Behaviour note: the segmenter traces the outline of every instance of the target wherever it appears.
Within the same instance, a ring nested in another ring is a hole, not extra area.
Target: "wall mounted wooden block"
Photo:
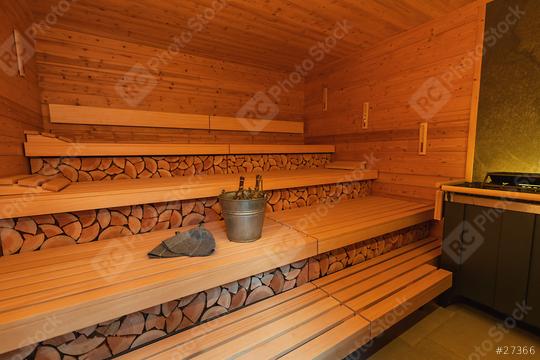
[[[14,36],[14,43],[16,52],[18,69],[19,76],[24,77],[25,77],[24,62],[25,50],[23,46],[24,41],[25,41],[22,37],[21,33],[16,29],[15,29],[13,34]]]
[[[419,131],[419,147],[418,151],[419,155],[427,155],[427,148],[428,124],[429,123],[425,122],[420,124]]]
[[[364,102],[363,107],[362,125],[362,129],[368,129],[369,125],[369,119],[370,103],[368,102]]]
[[[140,127],[176,128],[197,129],[209,129],[209,115],[185,114],[125,109],[115,109],[84,106],[63,105],[57,104],[49,104],[51,123],[78,124],[97,125],[135,126]]]

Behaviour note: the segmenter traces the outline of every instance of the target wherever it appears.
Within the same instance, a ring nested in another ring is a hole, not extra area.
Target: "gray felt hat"
[[[197,257],[210,255],[214,252],[216,244],[213,235],[205,228],[203,224],[198,225],[200,226],[184,232],[178,232],[172,237],[164,241],[150,252],[147,254],[151,258],[166,258],[184,256]]]

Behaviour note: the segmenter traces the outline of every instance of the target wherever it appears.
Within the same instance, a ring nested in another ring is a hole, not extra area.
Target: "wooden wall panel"
[[[224,116],[234,116],[259,91],[264,91],[286,79],[289,74],[284,71],[271,70],[180,53],[169,58],[159,66],[159,72],[152,71],[148,62],[164,53],[163,49],[110,39],[57,28],[53,28],[39,37],[37,58],[42,96],[44,121],[45,127],[60,135],[87,140],[124,141],[136,142],[141,141],[210,142],[267,143],[303,143],[303,136],[299,134],[262,134],[254,136],[244,132],[168,129],[52,124],[48,120],[47,104],[63,104],[182,113]],[[115,86],[135,64],[142,64],[156,79],[155,87],[138,103],[126,102]],[[303,121],[303,111],[304,83],[279,97],[275,118],[280,120]]]
[[[5,176],[24,173],[29,173],[29,164],[23,154],[24,130],[41,130],[40,101],[35,60],[31,59],[24,64],[25,78],[7,71],[14,63],[10,62],[8,53],[12,47],[13,30],[17,29],[22,35],[32,23],[32,15],[26,0],[4,0],[0,8],[0,46],[2,66],[0,72],[0,176]],[[25,39],[28,46],[32,46],[31,42]]]
[[[477,2],[386,41],[373,48],[324,67],[317,74],[306,81],[305,111],[306,143],[336,143],[336,158],[340,160],[368,160],[371,167],[380,170],[380,178],[373,187],[376,192],[434,200],[435,182],[465,177],[471,111],[475,112],[474,95],[478,90],[476,86],[475,68],[481,57],[475,55],[475,48],[481,50],[481,31],[485,15],[485,5]],[[429,81],[439,81],[448,91],[449,96],[440,110],[431,116],[420,115],[411,104],[411,99]],[[427,156],[418,155],[419,124],[425,121],[429,123]],[[363,102],[370,102],[369,124],[367,129],[362,129]],[[324,87],[328,87],[328,111],[323,111],[322,100]],[[448,81],[449,76],[453,76],[452,81]]]

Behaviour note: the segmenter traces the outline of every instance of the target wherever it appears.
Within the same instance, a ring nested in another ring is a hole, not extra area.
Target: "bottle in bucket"
[[[257,240],[261,237],[264,220],[264,216],[266,205],[266,194],[263,189],[262,176],[257,174],[255,190],[249,189],[245,191],[245,179],[242,175],[240,179],[238,191],[224,192],[219,196],[219,200],[222,207],[222,212],[225,222],[227,235],[230,241],[239,242],[251,242]]]

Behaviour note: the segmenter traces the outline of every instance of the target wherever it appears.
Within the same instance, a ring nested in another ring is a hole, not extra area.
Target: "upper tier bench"
[[[242,244],[229,242],[226,237],[223,222],[208,223],[207,227],[215,236],[217,245],[215,254],[204,258],[147,259],[146,254],[164,239],[174,234],[176,229],[70,246],[14,255],[0,258],[0,339],[0,354],[44,339],[29,338],[28,334],[48,323],[52,317],[58,323],[46,337],[52,337],[73,331],[233,281],[314,256],[332,249],[331,242],[320,243],[317,239],[268,218],[263,229],[263,237],[254,243]],[[335,214],[344,219],[356,216],[367,205],[377,222],[370,222],[368,226],[357,226],[355,232],[358,240],[354,241],[349,228],[341,227],[351,243],[365,240],[365,233],[374,237],[396,230],[395,220],[402,218],[404,227],[423,222],[428,218],[416,216],[426,206],[421,204],[415,212],[400,212],[407,202],[377,197],[370,197],[361,199],[345,201],[331,210],[330,219]],[[390,223],[385,224],[387,214],[394,214]],[[371,205],[373,201],[384,203],[376,209]],[[365,218],[356,217],[356,223],[362,224]],[[281,214],[296,214],[292,209]],[[335,248],[342,246],[342,242],[335,242]],[[280,216],[281,221],[287,221],[286,216]],[[339,238],[339,231],[334,234]],[[408,202],[412,206],[416,202]]]
[[[223,144],[171,143],[121,143],[99,142],[74,142],[68,138],[56,137],[52,134],[44,135],[32,132],[27,132],[26,137],[27,141],[24,143],[25,155],[29,157],[58,157],[73,156],[77,157],[100,156],[136,156],[151,155],[155,156],[180,155],[231,155],[254,154],[298,154],[321,153],[335,153],[335,145],[323,145],[267,144]]]
[[[118,180],[109,181],[73,183],[60,192],[33,192],[31,188],[27,194],[0,196],[0,218],[10,218],[114,207],[204,198],[217,196],[222,190],[230,191],[238,189],[239,174],[228,174],[224,175],[202,175],[165,178]],[[379,173],[374,170],[353,171],[347,170],[321,169],[301,169],[299,170],[281,170],[262,172],[265,190],[283,189],[376,179]],[[245,186],[255,188],[255,176],[259,173],[247,173]]]
[[[121,360],[140,359],[233,359],[338,359],[343,358],[449,288],[452,280],[451,274],[432,265],[441,254],[440,240],[426,239],[408,245],[347,269],[319,279],[305,285],[174,335],[126,354]]]

